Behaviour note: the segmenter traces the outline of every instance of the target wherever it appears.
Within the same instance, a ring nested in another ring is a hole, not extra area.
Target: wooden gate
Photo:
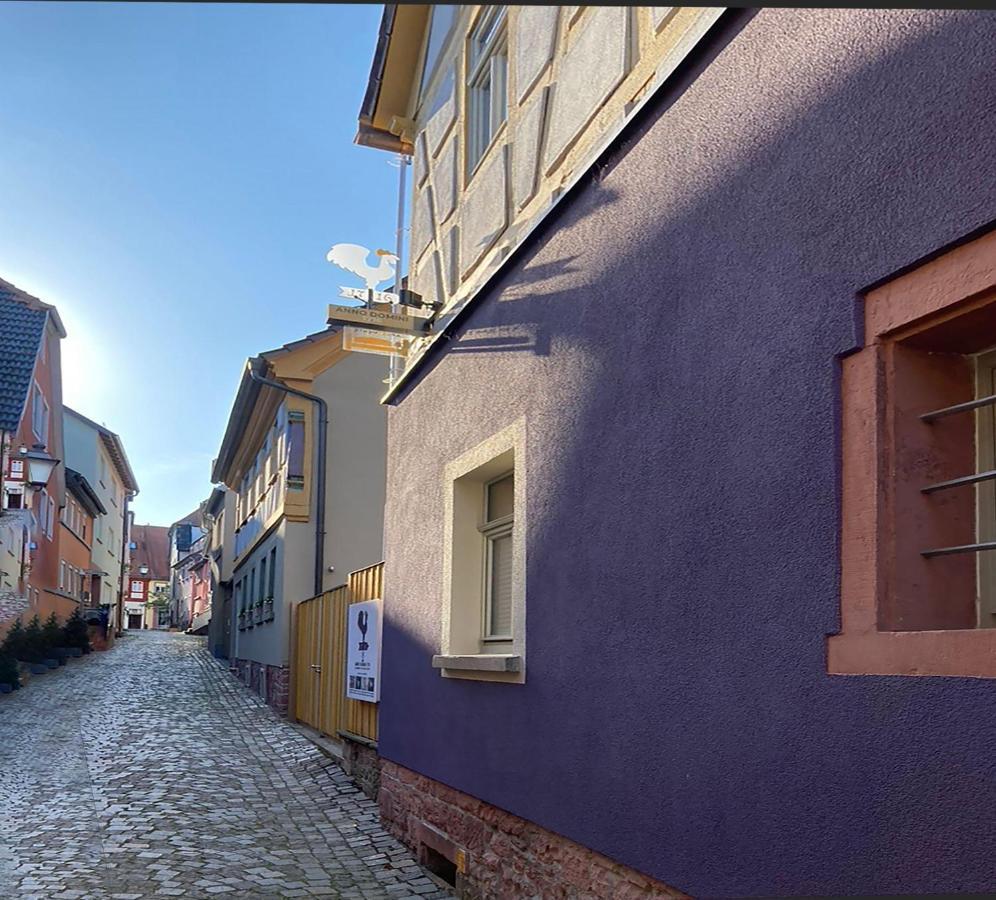
[[[341,734],[377,744],[377,704],[345,698],[346,634],[346,612],[349,604],[382,597],[383,562],[373,566],[351,573],[347,584],[300,603],[295,609],[292,644],[293,698],[293,717],[328,736],[337,737]]]

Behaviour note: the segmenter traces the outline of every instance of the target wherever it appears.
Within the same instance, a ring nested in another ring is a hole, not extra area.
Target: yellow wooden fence
[[[341,732],[377,743],[377,704],[345,698],[346,633],[347,607],[353,603],[382,597],[383,562],[373,566],[351,573],[347,584],[300,603],[294,613],[292,646],[293,698],[293,714],[296,719],[329,736],[337,737]]]

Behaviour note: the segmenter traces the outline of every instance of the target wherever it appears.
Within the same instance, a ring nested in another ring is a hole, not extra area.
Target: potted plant
[[[269,597],[264,602],[263,611],[264,609],[264,621],[269,622],[274,620],[274,597]]]
[[[50,656],[56,660],[58,665],[65,665],[69,654],[63,644],[63,632],[56,615],[53,611],[42,627],[42,635]]]
[[[238,616],[238,627],[240,631],[244,631],[247,627],[246,620],[246,613],[245,609],[240,609]]]
[[[89,643],[88,628],[78,606],[69,617],[62,629],[62,643],[68,650],[70,655],[77,658],[89,651]]]
[[[0,654],[0,694],[5,694],[17,689],[20,687],[20,681],[17,662],[12,656],[5,654]]]
[[[263,602],[261,599],[257,599],[253,605],[254,621],[257,625],[263,623]]]

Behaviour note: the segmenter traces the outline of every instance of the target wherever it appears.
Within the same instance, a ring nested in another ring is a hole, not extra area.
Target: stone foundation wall
[[[342,740],[343,750],[342,767],[346,773],[350,775],[367,797],[373,800],[378,798],[380,783],[380,767],[381,761],[376,749],[352,740],[345,735],[340,733]]]
[[[231,673],[281,715],[287,715],[288,705],[290,674],[288,667],[268,665],[251,660],[235,659],[230,662],[229,668]]]
[[[456,865],[456,889],[459,896],[476,900],[516,900],[527,897],[541,897],[545,900],[592,900],[650,900],[654,898],[681,898],[687,895],[544,828],[382,758],[380,768],[379,803],[383,824],[398,838],[416,852],[420,863],[430,865],[441,856]]]

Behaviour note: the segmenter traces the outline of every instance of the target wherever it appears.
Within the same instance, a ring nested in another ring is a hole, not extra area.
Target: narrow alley
[[[92,654],[33,681],[28,689],[0,698],[0,890],[2,898],[50,898],[243,897],[443,898],[447,896],[378,823],[377,806],[365,798],[338,766],[240,684],[206,652],[203,639],[175,633],[149,631],[129,634],[110,652]]]

